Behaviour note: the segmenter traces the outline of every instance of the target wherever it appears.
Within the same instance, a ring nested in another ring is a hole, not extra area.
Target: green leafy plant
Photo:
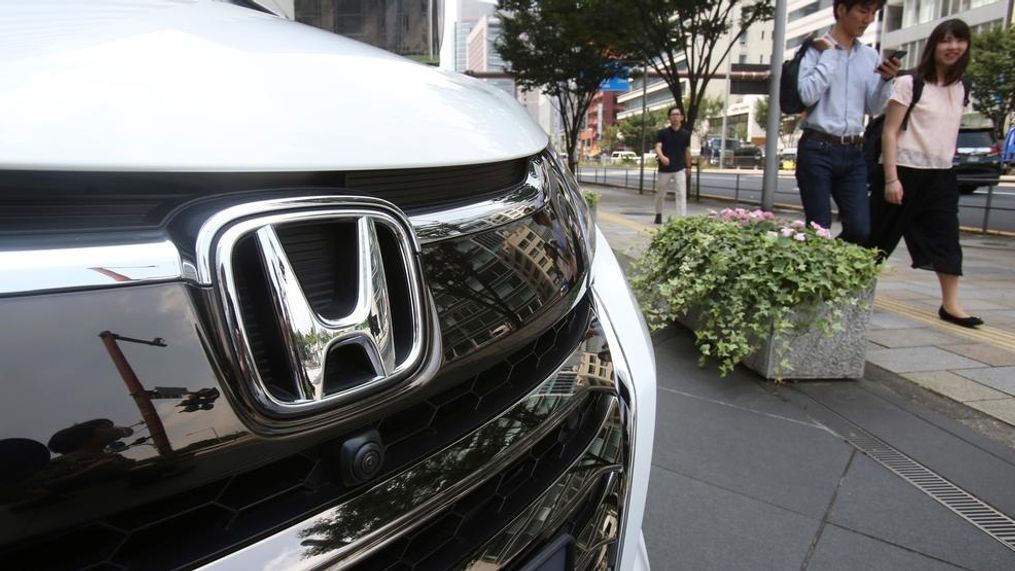
[[[594,208],[598,203],[600,199],[599,193],[593,191],[587,190],[583,190],[582,194],[586,202],[590,208]]]
[[[815,325],[825,331],[841,329],[842,306],[859,302],[860,294],[872,286],[881,268],[874,251],[831,238],[830,232],[815,225],[808,227],[801,221],[785,221],[759,210],[728,209],[711,215],[673,219],[653,235],[649,248],[635,264],[632,283],[651,327],[659,328],[691,312],[696,316],[696,342],[702,366],[710,357],[718,360],[721,375],[726,375],[770,336],[783,340],[791,329]],[[789,348],[776,346],[777,356]],[[831,310],[818,311],[822,303]]]

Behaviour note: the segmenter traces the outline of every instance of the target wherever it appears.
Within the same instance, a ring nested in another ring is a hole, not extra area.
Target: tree
[[[501,21],[502,33],[495,45],[518,86],[528,89],[540,89],[554,99],[562,120],[569,166],[573,171],[576,166],[576,149],[583,120],[595,93],[603,81],[621,72],[622,66],[616,61],[615,40],[618,36],[618,16],[622,11],[621,4],[610,0],[500,0],[498,15]]]
[[[756,124],[763,129],[767,129],[767,120],[769,104],[769,96],[765,96],[755,101],[754,112],[754,119]]]
[[[802,119],[802,115],[796,114],[781,114],[779,128],[779,136],[784,146],[790,146],[791,137]],[[755,122],[761,127],[767,129],[767,120],[769,101],[769,97],[765,96],[756,100],[754,109],[755,117]]]
[[[694,131],[699,116],[708,83],[724,63],[738,37],[729,35],[735,9],[739,7],[740,17],[738,29],[744,31],[754,24],[771,19],[774,9],[772,0],[629,0],[623,3],[628,16],[624,22],[626,31],[623,49],[630,57],[636,57],[648,62],[663,79],[684,113],[687,129]],[[680,86],[680,76],[686,75],[689,86],[686,105]]]
[[[965,75],[971,81],[971,93],[974,109],[993,120],[996,138],[1000,139],[1005,136],[1008,117],[1015,111],[1015,56],[1015,28],[996,28],[975,34],[972,39],[972,59]]]
[[[701,139],[705,138],[708,133],[710,119],[722,115],[724,103],[723,99],[717,96],[709,96],[705,95],[699,100],[697,113],[698,119],[690,130]],[[683,103],[685,109],[690,108],[690,98],[685,96]]]
[[[631,149],[640,155],[650,151],[654,148],[656,133],[666,125],[667,119],[665,110],[655,110],[647,113],[644,118],[640,112],[630,117],[621,120],[616,124],[618,132],[623,136],[623,146]],[[642,145],[642,128],[643,122],[645,136],[644,145]]]

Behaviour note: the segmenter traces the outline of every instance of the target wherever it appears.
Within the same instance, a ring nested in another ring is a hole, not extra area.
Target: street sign
[[[630,89],[630,80],[626,77],[615,76],[602,82],[599,89],[601,91],[610,91],[625,92]]]

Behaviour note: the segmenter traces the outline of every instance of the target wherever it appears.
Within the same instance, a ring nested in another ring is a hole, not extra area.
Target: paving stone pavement
[[[893,379],[915,384],[993,420],[1015,426],[1015,287],[1015,238],[963,234],[964,272],[960,287],[964,308],[986,320],[985,326],[972,330],[943,322],[937,317],[940,295],[935,275],[931,272],[910,268],[908,254],[903,244],[896,250],[879,279],[869,335],[867,377]],[[613,248],[623,259],[637,258],[647,245],[654,226],[654,195],[649,191],[642,195],[633,190],[582,184],[585,188],[600,193],[597,222]],[[699,215],[735,205],[728,202],[697,200],[688,200],[688,215]],[[781,212],[784,217],[794,218],[800,215],[796,212]],[[982,418],[966,419],[982,427]],[[673,215],[672,202],[668,201],[669,214]]]

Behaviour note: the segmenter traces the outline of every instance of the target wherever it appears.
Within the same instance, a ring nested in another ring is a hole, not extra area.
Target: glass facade
[[[294,0],[295,21],[313,26],[397,53],[432,63],[436,62],[440,43],[440,3],[435,0]]]

